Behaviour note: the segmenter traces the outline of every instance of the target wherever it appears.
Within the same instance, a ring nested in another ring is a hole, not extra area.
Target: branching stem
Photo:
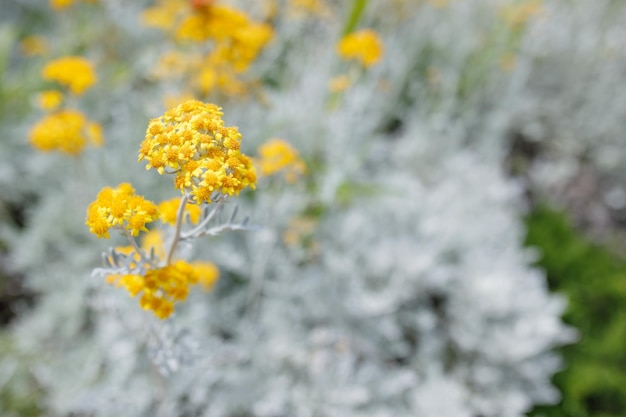
[[[170,264],[174,253],[179,242],[181,237],[182,224],[184,220],[185,208],[186,208],[187,200],[188,199],[186,194],[184,194],[180,201],[180,204],[178,208],[176,219],[176,227],[175,231],[167,257],[166,265]]]

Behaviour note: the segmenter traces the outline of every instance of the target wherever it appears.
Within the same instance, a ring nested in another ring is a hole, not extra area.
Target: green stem
[[[186,194],[180,199],[180,204],[178,208],[176,220],[176,227],[172,242],[167,256],[167,260],[166,265],[170,264],[174,253],[180,239],[182,225],[184,218],[185,210],[187,202],[187,196]]]
[[[342,37],[352,32],[356,27],[367,5],[368,0],[353,0],[352,4],[352,8],[351,12],[342,32]]]

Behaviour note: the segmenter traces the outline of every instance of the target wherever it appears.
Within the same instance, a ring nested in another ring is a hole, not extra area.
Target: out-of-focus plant
[[[177,80],[183,85],[183,89],[194,95],[206,97],[211,94],[219,93],[228,96],[245,94],[247,86],[242,77],[265,46],[270,42],[274,35],[272,27],[268,24],[255,21],[238,9],[211,1],[195,1],[177,0],[175,1],[159,1],[143,13],[143,20],[145,24],[165,31],[173,42],[173,47],[162,55],[160,63],[155,66],[154,76],[164,81]]]
[[[64,94],[56,89],[42,91],[37,98],[39,106],[48,113],[45,117],[34,125],[30,131],[29,140],[31,145],[38,150],[45,152],[57,150],[69,155],[76,156],[82,152],[87,143],[100,147],[103,143],[102,128],[100,124],[88,120],[81,111],[68,108],[61,108],[65,102]],[[44,66],[41,73],[43,79],[53,82],[66,89],[68,94],[78,97],[97,82],[95,70],[91,62],[83,57],[73,56],[67,56],[51,61]]]
[[[527,245],[537,248],[540,254],[538,265],[545,269],[551,289],[568,296],[569,306],[563,318],[580,331],[581,339],[577,344],[561,348],[568,366],[553,379],[563,394],[562,402],[550,407],[538,407],[532,415],[556,417],[575,416],[588,416],[617,417],[626,414],[626,376],[623,365],[626,361],[626,353],[623,348],[626,335],[626,261],[615,254],[583,237],[572,227],[565,213],[555,211],[546,207],[539,207],[527,219],[528,230]]]

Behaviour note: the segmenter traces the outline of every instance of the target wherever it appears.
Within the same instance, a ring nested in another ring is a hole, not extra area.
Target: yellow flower
[[[37,98],[38,103],[39,107],[46,111],[50,111],[55,110],[62,104],[63,100],[63,94],[57,90],[47,90],[40,93]]]
[[[134,236],[138,235],[140,231],[148,232],[146,225],[158,219],[158,213],[156,205],[140,196],[134,194],[135,190],[129,183],[121,183],[115,190],[110,187],[106,187],[100,191],[95,201],[90,204],[87,210],[86,226],[89,226],[91,232],[95,234],[100,238],[109,238],[109,229],[113,228],[126,229]]]
[[[370,67],[376,64],[382,56],[383,52],[383,46],[376,32],[372,30],[366,29],[355,32],[349,34],[339,41],[337,45],[337,52],[344,60],[356,60],[366,67]]]
[[[287,142],[281,139],[271,139],[258,149],[260,157],[257,162],[260,169],[261,174],[265,176],[270,176],[283,171],[288,182],[294,183],[298,176],[306,173],[306,166],[304,162],[299,156],[298,152]]]
[[[77,155],[81,152],[88,141],[96,145],[102,143],[102,139],[101,128],[95,123],[89,122],[82,113],[72,110],[63,110],[52,114],[45,117],[34,126],[30,132],[29,139],[32,146],[41,151],[46,152],[57,150],[73,156]]]
[[[167,173],[176,174],[175,187],[193,197],[195,203],[199,204],[204,202],[211,203],[211,195],[215,192],[225,195],[237,194],[246,187],[255,188],[256,174],[250,158],[240,152],[241,135],[236,127],[224,127],[221,108],[213,104],[207,104],[194,100],[190,100],[168,111],[163,115],[150,121],[145,138],[140,147],[138,160],[147,160],[146,169],[156,169],[160,174]]]
[[[150,269],[143,276],[136,274],[114,275],[110,282],[116,285],[125,287],[131,297],[141,294],[139,301],[140,305],[143,309],[152,311],[158,318],[163,319],[169,318],[174,311],[175,303],[184,301],[188,296],[190,286],[200,283],[205,289],[211,289],[219,276],[219,271],[214,264],[207,262],[196,262],[192,264],[179,260],[172,264],[160,268]]]
[[[158,206],[161,221],[168,224],[174,225],[176,222],[178,209],[180,205],[181,198],[177,197],[166,201],[161,202]],[[188,217],[189,216],[191,223],[197,224],[201,216],[202,210],[198,205],[191,204],[187,203],[185,210]]]
[[[195,9],[192,14],[182,21],[176,32],[175,36],[177,40],[189,40],[199,42],[205,41],[209,39],[220,40],[231,38],[236,31],[248,25],[249,21],[248,17],[243,13],[233,8],[222,5],[210,5],[212,6]]]
[[[66,56],[50,62],[42,69],[42,77],[47,80],[54,81],[68,88],[73,94],[80,95],[88,88],[92,86],[96,81],[96,76],[94,68],[90,61],[84,58],[76,56]]]

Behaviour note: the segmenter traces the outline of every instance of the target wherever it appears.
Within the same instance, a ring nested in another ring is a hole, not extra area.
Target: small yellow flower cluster
[[[75,156],[81,153],[87,143],[97,146],[101,146],[103,142],[102,127],[97,123],[89,121],[83,113],[77,110],[65,109],[58,109],[64,104],[64,96],[62,92],[54,89],[41,92],[37,97],[37,102],[40,108],[47,112],[52,112],[39,121],[30,131],[30,142],[32,146],[39,150],[46,152],[57,150],[70,155]],[[55,81],[59,84],[68,88],[74,95],[80,95],[96,81],[95,73],[90,62],[84,58],[72,56],[68,56],[50,62],[41,70],[42,77],[47,80]]]
[[[111,275],[106,279],[111,283],[123,287],[129,292],[130,296],[134,297],[141,293],[139,301],[141,307],[145,310],[151,310],[159,319],[167,319],[174,311],[174,304],[185,300],[189,293],[189,287],[196,284],[200,284],[206,289],[210,289],[219,278],[219,271],[213,263],[205,262],[188,263],[180,260],[160,268],[150,269],[144,275],[138,274],[117,274]]]
[[[236,127],[225,127],[222,118],[223,113],[218,106],[191,100],[183,103],[168,111],[163,115],[150,121],[145,138],[140,147],[138,160],[147,160],[146,169],[155,169],[161,174],[167,172],[176,174],[175,187],[185,194],[189,194],[197,205],[204,202],[211,203],[211,195],[215,192],[232,196],[247,187],[255,188],[256,174],[250,158],[240,152],[241,135]]]
[[[47,90],[40,93],[37,98],[38,103],[41,108],[46,111],[52,111],[57,109],[62,104],[64,99],[63,95],[60,91],[56,90]]]
[[[89,142],[96,146],[100,146],[103,141],[101,128],[99,124],[88,121],[81,112],[73,110],[63,110],[48,115],[38,122],[30,131],[29,139],[32,146],[41,151],[46,152],[57,150],[76,157],[83,149],[85,145]]]
[[[167,58],[160,61],[165,67],[156,69],[155,74],[163,76],[169,74],[179,76],[181,72],[189,76],[191,86],[198,89],[203,95],[217,89],[229,95],[241,94],[246,91],[236,75],[247,71],[252,63],[274,35],[273,29],[269,25],[253,21],[244,13],[234,8],[223,5],[214,4],[214,1],[200,0],[192,1],[170,0],[159,0],[155,6],[146,10],[142,16],[145,24],[170,32],[177,42],[190,42],[200,44],[212,42],[212,50],[206,55],[206,46],[202,45],[202,52],[189,50],[185,53],[167,53]],[[169,64],[172,58],[183,63],[183,65],[176,65],[174,72]],[[182,61],[179,55],[183,55]]]
[[[42,77],[47,80],[54,81],[67,88],[75,95],[79,95],[94,84],[97,80],[94,68],[90,61],[82,57],[76,56],[65,56],[49,62],[42,70]]]
[[[175,225],[177,220],[177,212],[180,205],[181,197],[177,197],[172,199],[161,202],[158,206],[161,222],[168,224]],[[191,223],[196,224],[198,223],[203,210],[198,205],[187,203],[185,209]]]
[[[132,246],[116,247],[116,252],[127,255],[133,255],[134,262],[130,262],[131,273],[123,274],[112,274],[106,277],[108,283],[126,288],[132,298],[143,292],[140,302],[142,308],[153,311],[155,315],[161,319],[165,319],[173,313],[175,302],[184,301],[189,291],[188,286],[200,283],[205,290],[209,290],[213,287],[219,276],[219,270],[215,264],[201,261],[189,263],[178,261],[169,267],[157,268],[151,268],[151,264],[144,264],[143,268],[149,271],[142,274],[142,270],[139,266],[141,262],[141,257]],[[165,255],[164,243],[161,234],[158,230],[152,230],[143,236],[141,248],[147,252],[153,250],[158,259],[164,259]],[[172,200],[160,204],[168,203]]]
[[[285,175],[286,180],[291,183],[294,183],[298,177],[306,172],[306,166],[304,162],[299,156],[298,152],[287,142],[281,139],[272,139],[261,146],[258,151],[261,158],[257,160],[261,175],[270,176],[282,171]]]
[[[100,238],[110,238],[109,229],[114,228],[129,230],[132,236],[137,236],[140,231],[148,232],[145,225],[158,219],[158,211],[155,204],[146,200],[141,196],[135,195],[135,191],[131,184],[127,183],[122,183],[116,188],[106,187],[100,191],[96,200],[89,205],[87,212],[86,226],[89,226],[91,232]]]
[[[374,30],[366,29],[348,34],[338,42],[336,49],[338,54],[345,60],[358,60],[364,67],[368,68],[374,65],[381,59],[383,52],[383,45],[378,35]]]

